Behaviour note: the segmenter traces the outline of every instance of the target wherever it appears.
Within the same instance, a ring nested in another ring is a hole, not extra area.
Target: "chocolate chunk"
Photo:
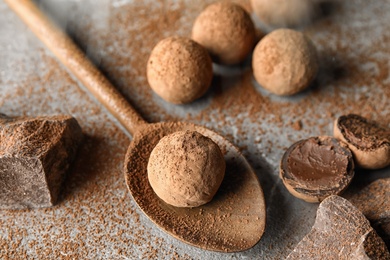
[[[59,191],[66,172],[77,151],[77,148],[82,138],[82,131],[76,120],[72,117],[68,116],[54,116],[30,118],[25,117],[15,118],[9,118],[0,114],[0,209],[42,208],[52,206],[56,203]]]
[[[358,166],[369,169],[376,169],[383,168],[390,165],[390,129],[381,126],[375,122],[366,119],[358,115],[350,114],[349,115],[341,116],[334,122],[334,136],[338,139],[348,144],[354,156],[355,161]]]
[[[347,200],[338,196],[334,195],[325,199],[319,206],[315,223],[310,232],[302,239],[297,246],[289,255],[286,259],[390,259],[390,255],[382,239],[377,234],[371,226],[369,222],[360,211]]]
[[[293,195],[308,202],[319,202],[331,195],[337,195],[346,189],[354,175],[354,165],[351,152],[346,145],[334,138],[326,136],[319,136],[299,141],[293,144],[285,153],[281,161],[280,170],[280,177],[288,190]]]
[[[358,191],[352,190],[347,192],[344,196],[347,199],[361,211],[370,222],[373,227],[382,238],[389,247],[390,243],[390,178],[386,178],[377,180],[371,183],[362,189]]]

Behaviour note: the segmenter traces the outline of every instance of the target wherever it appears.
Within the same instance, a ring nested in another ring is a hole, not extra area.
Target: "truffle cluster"
[[[368,169],[379,169],[390,165],[390,129],[381,126],[375,122],[366,119],[358,115],[351,114],[341,116],[334,122],[334,137],[314,137],[296,142],[286,151],[282,158],[280,165],[280,177],[290,193],[296,197],[304,200],[308,202],[320,202],[330,195],[338,195],[346,189],[354,176],[354,169],[355,165]]]
[[[211,84],[213,72],[212,62],[228,65],[232,65],[242,63],[252,51],[256,41],[256,33],[254,24],[248,12],[238,4],[227,2],[217,2],[206,7],[195,20],[192,30],[192,39],[180,37],[171,37],[164,39],[157,44],[152,51],[147,66],[147,77],[150,87],[163,99],[174,104],[182,104],[189,103],[199,98],[206,93]],[[293,95],[308,87],[315,77],[318,70],[318,59],[314,44],[303,33],[288,29],[279,29],[266,36],[259,42],[254,50],[252,63],[254,76],[258,83],[267,90],[277,95]],[[261,9],[263,13],[259,16],[267,18],[271,21],[277,20],[281,17],[286,17],[287,25],[299,23],[288,12],[297,8],[296,14],[310,13],[311,7],[308,1],[303,1],[298,4],[293,4],[287,1],[277,4],[271,1],[252,1],[255,12]],[[279,4],[282,8],[278,10]]]
[[[255,28],[249,14],[240,6],[234,3],[220,2],[208,6],[197,18],[193,26],[192,35],[192,39],[180,37],[171,37],[164,39],[155,46],[151,53],[147,66],[147,77],[150,87],[162,98],[170,103],[179,104],[189,103],[201,97],[207,91],[211,84],[213,72],[212,65],[212,61],[227,65],[240,63],[249,55],[255,43]]]

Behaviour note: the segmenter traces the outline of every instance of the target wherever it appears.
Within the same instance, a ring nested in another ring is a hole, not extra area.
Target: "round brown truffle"
[[[294,27],[301,26],[305,24],[310,22],[314,17],[316,13],[316,7],[315,3],[311,0],[251,0],[251,4],[254,12],[259,19],[265,24],[274,28],[285,27]]]
[[[150,156],[147,167],[149,182],[153,190],[162,200],[171,205],[178,207],[194,207],[202,205],[210,201],[217,191],[224,177],[226,167],[224,158],[217,144],[213,142],[210,138],[206,137],[195,131],[179,131],[162,138],[153,150]]]
[[[207,7],[196,19],[192,31],[192,38],[197,42],[204,46],[209,52],[215,62],[229,65],[230,64],[236,64],[242,62],[252,50],[256,38],[254,25],[248,13],[240,6],[236,4],[227,2],[218,2]]]
[[[150,86],[160,97],[169,102],[176,104],[183,104],[191,102],[200,97],[207,91],[211,83],[213,75],[212,62],[208,52],[202,46],[190,39],[179,37],[170,37],[159,42],[154,48],[149,58],[147,65],[147,78]]]
[[[254,50],[252,63],[254,76],[258,83],[267,90],[278,95],[292,95],[297,93],[308,87],[315,77],[318,70],[318,60],[315,47],[309,38],[306,37],[303,33],[289,29],[278,29],[264,37],[257,45]]]
[[[334,138],[327,136],[319,136],[299,141],[293,144],[284,154],[280,165],[280,177],[290,193],[296,197],[312,203],[316,202],[320,202],[327,197],[331,195],[338,195],[348,187],[354,175],[354,164],[352,154],[347,145]]]
[[[341,116],[334,122],[334,137],[346,143],[351,150],[354,156],[354,159],[357,165],[363,168],[370,169],[378,169],[386,167],[390,165],[390,129],[380,126],[376,122],[368,120],[358,115],[350,114],[348,115]]]

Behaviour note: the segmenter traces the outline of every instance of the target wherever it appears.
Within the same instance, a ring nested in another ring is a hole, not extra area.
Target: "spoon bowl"
[[[134,200],[149,219],[170,235],[191,245],[212,251],[231,252],[243,251],[252,247],[259,241],[264,231],[265,225],[266,213],[263,193],[257,177],[245,158],[236,147],[223,137],[207,128],[188,123],[177,122],[175,123],[164,123],[148,124],[135,134],[126,154],[124,168],[124,173],[127,186]],[[187,130],[196,131],[212,139],[222,150],[226,163],[226,171],[224,179],[217,193],[211,202],[201,206],[192,208],[183,208],[171,206],[163,201],[155,194],[148,181],[147,172],[148,158],[153,149],[161,138],[172,133]]]

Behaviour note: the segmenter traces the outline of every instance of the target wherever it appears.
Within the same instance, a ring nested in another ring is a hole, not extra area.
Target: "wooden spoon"
[[[208,250],[228,252],[242,251],[253,247],[260,239],[264,232],[266,215],[265,203],[262,189],[256,175],[246,160],[236,147],[220,135],[206,128],[192,124],[180,122],[148,124],[139,115],[99,71],[85,56],[66,34],[52,23],[48,19],[30,0],[5,0],[8,4],[30,28],[36,35],[107,109],[112,113],[134,138],[126,154],[124,172],[128,188],[134,199],[143,212],[159,227],[173,236],[189,244]],[[150,186],[147,177],[147,164],[150,153],[159,140],[165,135],[182,130],[194,130],[209,137],[219,145],[225,156],[227,168],[224,180],[218,192],[211,202],[197,208],[179,208],[168,205],[158,198]]]

